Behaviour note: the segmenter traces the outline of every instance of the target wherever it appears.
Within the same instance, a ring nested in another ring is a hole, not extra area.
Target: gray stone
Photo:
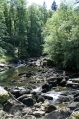
[[[42,119],[65,119],[70,116],[71,113],[69,109],[65,108],[67,109],[62,109],[54,111],[53,111],[47,115],[41,118]]]
[[[69,110],[73,110],[77,108],[78,106],[79,108],[79,102],[74,102],[72,103],[67,107],[71,109]]]
[[[57,109],[56,106],[52,105],[49,105],[46,109],[46,111],[44,112],[49,113]]]
[[[33,114],[34,116],[38,116],[38,117],[46,115],[45,114],[45,112],[43,111],[37,110],[39,111],[34,111]]]

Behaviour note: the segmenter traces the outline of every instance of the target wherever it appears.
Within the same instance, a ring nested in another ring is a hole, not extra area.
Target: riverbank
[[[20,70],[22,71],[20,72],[19,68],[23,67],[22,65],[18,67],[18,72],[17,76],[20,78],[16,79],[12,78],[10,81],[10,86],[6,85],[1,85],[3,86],[5,90],[7,90],[10,96],[9,100],[3,104],[2,103],[1,108],[0,115],[2,115],[2,114],[8,119],[38,119],[36,118],[43,119],[69,119],[73,113],[74,112],[78,111],[79,99],[79,82],[78,78],[79,74],[74,74],[66,71],[66,73],[64,77],[63,76],[63,70],[57,69],[59,68],[47,66],[47,62],[45,60],[42,64],[43,64],[41,67],[41,61],[42,60],[34,58],[36,59],[30,59],[26,61],[26,65],[24,66],[24,70]],[[48,72],[48,75],[46,79],[45,74],[45,73]],[[30,68],[30,70],[25,70],[25,68]],[[37,69],[38,70],[33,70],[33,67]],[[17,68],[15,64],[15,66],[15,71]],[[16,83],[16,87],[11,85],[15,85]],[[17,73],[16,71],[15,74]],[[30,77],[30,81],[29,79]]]
[[[4,63],[8,62],[14,58],[10,56],[6,56],[2,55],[0,57],[0,63]]]

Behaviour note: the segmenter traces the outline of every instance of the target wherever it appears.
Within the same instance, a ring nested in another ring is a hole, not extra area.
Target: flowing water
[[[29,71],[33,71],[36,72],[37,70],[37,69],[33,67],[29,67],[21,66],[23,67],[18,67],[5,71],[0,73],[0,85],[9,86],[21,86],[19,87],[28,85],[28,82],[31,80],[35,80],[32,78],[22,77],[18,75],[18,74]],[[62,92],[64,90],[60,87],[57,88],[57,89],[50,91],[44,94],[47,96],[52,97],[53,97],[53,100],[48,101],[52,104],[55,104],[56,102],[56,101]],[[24,80],[24,83],[23,81],[19,83],[14,82],[16,83],[12,83],[12,80],[18,81],[22,78],[25,78],[21,80]],[[37,86],[36,90],[35,88],[34,91],[38,92],[41,91],[41,87]],[[61,106],[59,105],[63,106],[65,105],[59,104],[57,105]],[[39,84],[40,86],[42,85],[40,84]],[[37,85],[36,83],[35,85]]]

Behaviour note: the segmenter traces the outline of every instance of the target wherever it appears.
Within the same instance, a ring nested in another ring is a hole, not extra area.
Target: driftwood
[[[8,92],[11,97],[18,103],[20,103],[20,105],[22,105],[27,106],[15,98],[13,94],[10,92]]]

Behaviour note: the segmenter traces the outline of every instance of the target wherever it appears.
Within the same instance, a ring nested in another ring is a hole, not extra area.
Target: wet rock
[[[52,105],[49,105],[46,109],[46,111],[44,112],[49,113],[57,109],[56,106]]]
[[[41,89],[43,90],[40,92],[45,93],[49,90],[45,89]]]
[[[49,88],[49,84],[47,83],[43,85],[42,84],[42,89],[44,89],[48,90]]]
[[[34,102],[32,98],[30,96],[29,98],[25,98],[21,101],[26,105],[29,106],[33,106],[34,104]]]
[[[45,99],[52,100],[53,100],[53,97],[48,94],[42,94],[42,95]]]
[[[29,89],[26,89],[22,90],[18,93],[21,95],[26,94],[30,94],[30,90]]]

